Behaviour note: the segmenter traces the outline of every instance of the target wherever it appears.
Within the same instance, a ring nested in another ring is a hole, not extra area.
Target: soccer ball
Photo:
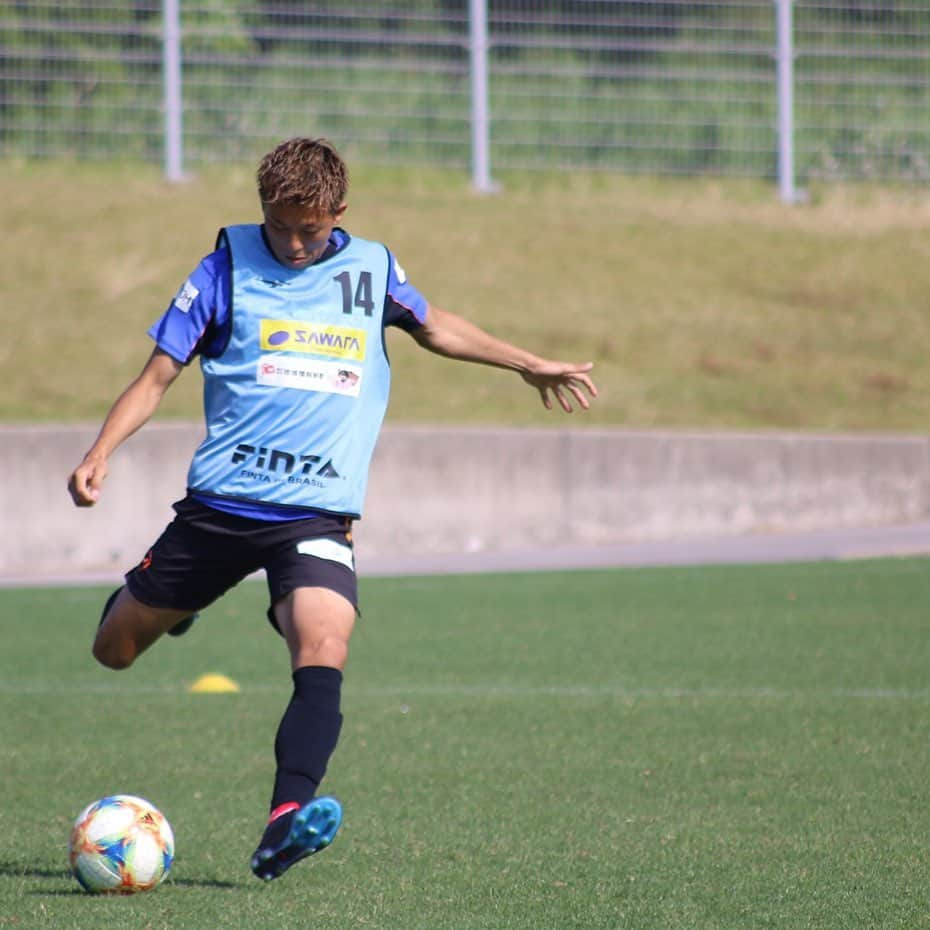
[[[132,795],[114,795],[92,802],[77,817],[70,837],[69,850],[71,868],[80,885],[89,893],[118,893],[129,894],[154,888],[166,877],[174,858],[174,836],[170,825],[162,813],[148,801]]]

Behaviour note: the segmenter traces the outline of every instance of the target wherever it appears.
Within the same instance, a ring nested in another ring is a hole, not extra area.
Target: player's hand
[[[589,398],[597,398],[597,387],[587,373],[593,369],[593,363],[577,364],[549,361],[543,361],[529,370],[521,372],[522,379],[539,391],[544,406],[548,409],[553,409],[553,396],[566,413],[574,412],[573,402],[586,411],[590,407]]]
[[[68,484],[68,490],[75,505],[79,507],[86,507],[93,506],[99,498],[104,480],[107,474],[107,465],[105,460],[86,458],[71,475]]]

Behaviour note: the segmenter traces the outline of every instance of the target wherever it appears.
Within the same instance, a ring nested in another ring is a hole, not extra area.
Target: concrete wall
[[[397,426],[385,429],[373,465],[365,517],[355,533],[360,558],[405,550],[427,554],[516,549],[542,545],[591,545],[706,536],[874,526],[920,521],[930,515],[930,440],[922,437],[671,433],[616,430],[519,430]],[[0,579],[120,572],[138,560],[171,517],[170,503],[183,495],[187,463],[203,432],[199,424],[151,423],[115,453],[101,503],[92,509],[75,509],[66,491],[66,479],[95,437],[97,426],[0,426],[0,467],[6,477],[0,488]]]

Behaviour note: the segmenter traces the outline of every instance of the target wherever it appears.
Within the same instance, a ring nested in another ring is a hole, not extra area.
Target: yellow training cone
[[[236,682],[224,675],[212,673],[203,675],[194,682],[189,688],[190,693],[235,693],[240,691],[240,687]]]

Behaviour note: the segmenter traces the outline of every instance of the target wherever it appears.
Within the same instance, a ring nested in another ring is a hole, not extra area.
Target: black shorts
[[[272,606],[298,587],[325,587],[342,595],[357,609],[358,601],[351,533],[351,518],[326,514],[292,521],[269,522],[233,515],[211,508],[188,497],[173,505],[177,515],[139,564],[125,575],[128,590],[138,601],[149,606],[198,611],[210,605],[249,574],[265,569],[271,602],[267,617],[277,630]]]

